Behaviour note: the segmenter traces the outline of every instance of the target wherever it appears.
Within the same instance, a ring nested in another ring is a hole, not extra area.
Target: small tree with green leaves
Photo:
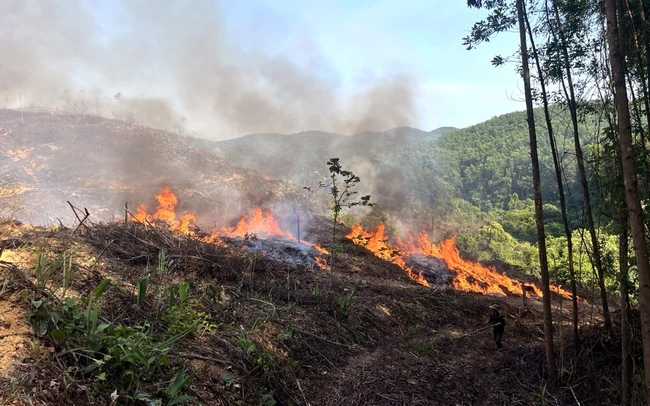
[[[334,256],[334,246],[336,239],[337,223],[340,215],[343,208],[350,208],[361,205],[364,206],[373,206],[370,202],[370,195],[363,196],[357,199],[356,196],[358,192],[353,189],[360,183],[360,178],[351,172],[343,169],[338,158],[331,158],[327,163],[329,168],[331,183],[329,186],[332,198],[332,204],[331,208],[333,216],[332,241],[332,259]],[[320,183],[319,187],[326,187],[328,186]]]

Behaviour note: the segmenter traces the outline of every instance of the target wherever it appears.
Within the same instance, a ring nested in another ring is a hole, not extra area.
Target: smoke
[[[72,112],[131,118],[140,124],[170,130],[195,131],[206,138],[221,139],[248,133],[267,132],[291,133],[311,129],[350,134],[366,130],[385,130],[396,126],[413,125],[417,118],[415,104],[418,89],[412,78],[406,73],[364,80],[366,84],[352,97],[345,96],[340,75],[329,65],[307,34],[300,41],[300,54],[271,54],[256,47],[248,47],[238,40],[241,33],[229,28],[220,3],[214,0],[189,0],[163,4],[154,0],[126,1],[111,3],[91,2],[97,7],[105,7],[106,20],[97,20],[76,0],[4,0],[0,5],[0,103],[15,107],[20,96],[23,106],[35,105],[61,109]],[[264,37],[255,40],[263,44]]]

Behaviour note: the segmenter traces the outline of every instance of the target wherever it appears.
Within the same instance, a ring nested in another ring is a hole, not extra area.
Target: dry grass
[[[227,247],[212,244],[157,228],[133,224],[101,224],[76,231],[64,228],[47,230],[15,226],[3,257],[4,287],[0,302],[19,310],[15,326],[25,326],[29,301],[42,295],[32,273],[35,250],[46,246],[55,253],[74,251],[71,293],[86,296],[107,276],[115,282],[103,299],[102,317],[114,324],[127,325],[149,323],[151,336],[164,336],[171,325],[163,316],[168,306],[168,289],[177,287],[180,281],[189,281],[191,303],[215,328],[198,329],[173,345],[169,353],[171,363],[150,386],[167,384],[180,367],[196,373],[184,391],[205,405],[458,405],[521,405],[542,404],[544,377],[541,310],[534,304],[528,312],[520,312],[518,298],[501,299],[447,290],[424,288],[407,279],[399,268],[342,239],[334,273],[297,267],[246,251],[232,239]],[[23,347],[14,351],[20,360],[11,376],[0,379],[5,404],[27,402],[34,404],[110,404],[110,385],[94,386],[92,378],[76,376],[65,371],[75,362],[48,337],[38,341],[21,330]],[[567,362],[567,383],[550,390],[545,398],[546,404],[566,404],[576,396],[585,404],[594,404],[594,399],[616,399],[603,381],[617,382],[617,372],[611,368],[599,376],[584,378],[586,373],[611,362],[616,344],[599,342],[579,359],[579,368]],[[485,324],[488,304],[498,300],[509,316],[503,352],[495,353],[489,330],[466,338],[456,338]],[[137,281],[148,274],[150,282],[144,304],[137,305]],[[53,277],[52,287],[63,282]]]

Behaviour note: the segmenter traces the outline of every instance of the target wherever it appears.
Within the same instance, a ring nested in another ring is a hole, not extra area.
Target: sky
[[[486,16],[484,11],[466,8],[464,1],[434,0],[410,0],[399,2],[392,0],[352,0],[302,1],[272,0],[234,1],[223,2],[226,19],[233,33],[237,32],[244,43],[252,47],[260,47],[268,52],[301,55],[305,48],[313,48],[321,59],[319,66],[325,76],[330,69],[339,73],[344,89],[351,93],[360,82],[396,73],[405,73],[413,76],[417,95],[418,119],[412,126],[430,130],[442,126],[466,127],[507,112],[525,109],[522,101],[520,81],[513,65],[496,68],[489,63],[496,54],[510,55],[518,48],[518,36],[514,33],[507,33],[470,51],[462,45],[462,38],[468,34],[473,23]]]
[[[518,36],[514,33],[506,33],[470,51],[462,45],[462,38],[467,36],[473,23],[486,16],[484,11],[466,8],[464,1],[432,0],[410,0],[399,2],[392,0],[338,0],[316,1],[258,0],[254,1],[228,1],[223,3],[227,20],[245,43],[263,48],[270,52],[300,55],[304,47],[313,47],[322,59],[323,71],[333,70],[339,73],[345,89],[351,93],[360,82],[400,72],[412,75],[417,89],[418,121],[412,125],[426,130],[444,126],[465,127],[504,113],[524,109],[520,82],[513,65],[496,68],[489,63],[496,54],[510,55],[518,48]]]
[[[104,110],[120,118],[127,109],[141,124],[168,129],[179,124],[179,117],[187,117],[183,125],[205,138],[222,139],[254,132],[296,132],[304,130],[321,130],[350,134],[366,130],[384,130],[405,125],[429,131],[442,126],[466,127],[511,111],[523,110],[520,80],[513,64],[495,68],[489,63],[496,54],[511,55],[517,50],[517,35],[508,32],[468,52],[461,43],[473,24],[485,16],[485,11],[466,8],[464,1],[432,0],[198,0],[6,0],[0,3],[0,52],[15,63],[0,66],[0,86],[10,84],[4,98],[13,100],[19,91],[23,99],[35,104],[54,103],[65,90],[89,99],[91,93],[104,100]],[[112,97],[119,90],[125,96],[118,107]]]

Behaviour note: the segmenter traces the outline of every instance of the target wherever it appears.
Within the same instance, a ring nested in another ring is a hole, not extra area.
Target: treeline
[[[483,155],[456,157],[465,177],[476,179],[462,192],[472,202],[488,210],[496,209],[481,202],[488,196],[493,196],[495,205],[510,209],[512,200],[506,192],[532,191],[532,203],[522,204],[535,221],[535,239],[531,238],[529,227],[519,227],[520,238],[535,242],[544,296],[544,328],[547,377],[552,384],[569,382],[580,369],[558,369],[556,359],[557,345],[554,341],[554,326],[558,321],[552,319],[548,282],[559,261],[573,290],[573,344],[576,350],[575,366],[582,351],[575,288],[583,270],[577,266],[586,254],[593,271],[603,317],[602,342],[616,342],[620,353],[620,390],[615,390],[616,402],[624,405],[650,403],[650,268],[648,257],[648,203],[650,196],[649,132],[650,114],[650,28],[645,17],[650,11],[646,0],[604,0],[600,2],[584,0],[468,0],[468,6],[490,10],[487,19],[476,23],[464,42],[469,50],[504,31],[515,30],[519,33],[519,49],[513,49],[512,55],[498,55],[491,61],[496,67],[513,61],[523,80],[526,105],[525,120],[503,124],[527,133],[527,146],[501,140],[490,141],[490,129],[483,129],[480,137],[490,144],[516,150],[519,156],[529,155],[526,169],[522,160],[506,164]],[[639,314],[644,366],[633,362],[631,314],[633,310]],[[608,289],[617,285],[620,311],[614,312]],[[509,187],[484,175],[502,171],[511,182]],[[557,123],[554,107],[561,106],[568,115],[569,123]],[[561,224],[561,230],[549,230],[548,217],[555,217],[554,225]],[[644,382],[644,389],[635,391],[635,382]],[[620,316],[620,323],[613,323],[613,314]],[[574,205],[579,199],[581,206],[578,212]],[[572,142],[563,144],[566,134]],[[509,221],[502,221],[505,230]]]

